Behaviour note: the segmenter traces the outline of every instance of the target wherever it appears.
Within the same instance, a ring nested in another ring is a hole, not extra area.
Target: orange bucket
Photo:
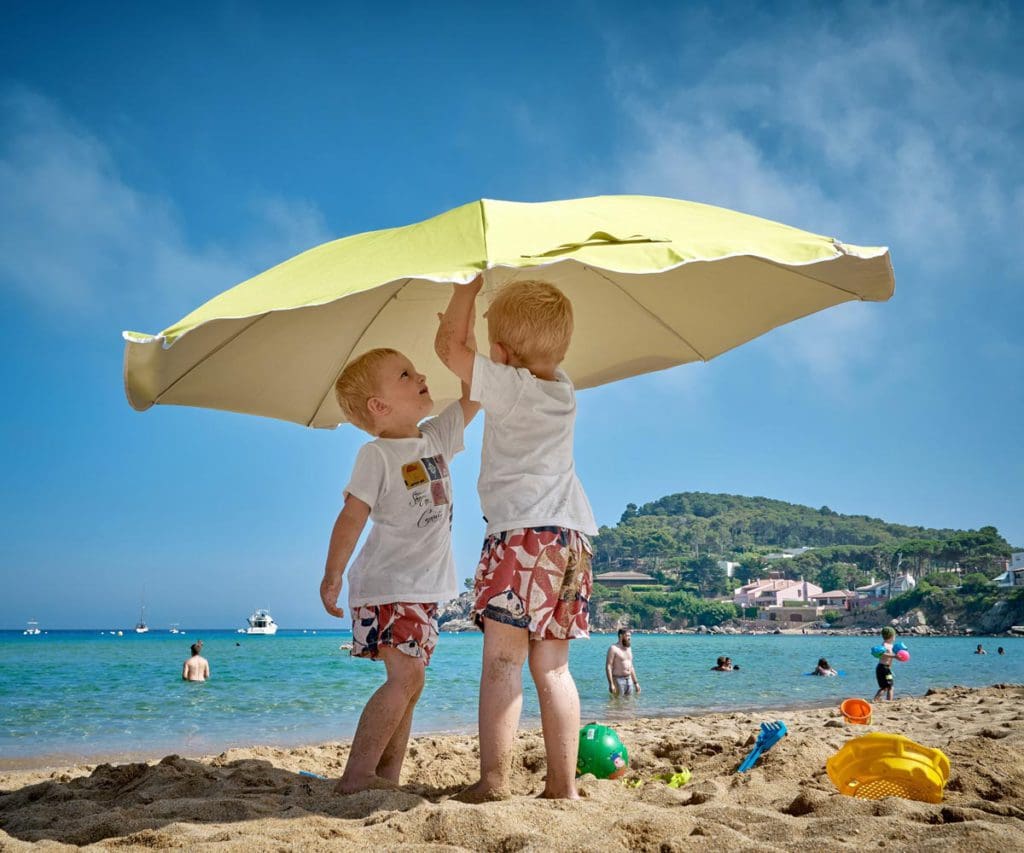
[[[851,724],[868,725],[871,721],[872,709],[870,703],[862,699],[856,698],[848,698],[841,703],[840,710],[846,721]]]

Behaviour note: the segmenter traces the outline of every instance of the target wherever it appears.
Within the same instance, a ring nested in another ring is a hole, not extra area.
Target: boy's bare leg
[[[568,667],[569,640],[538,640],[530,644],[529,663],[538,694],[547,765],[546,783],[541,798],[578,799],[575,782],[580,726],[580,707],[577,689]]]
[[[385,753],[407,716],[411,725],[411,702],[422,690],[424,679],[424,667],[421,660],[409,656],[391,647],[382,647],[379,654],[387,669],[387,680],[371,697],[364,708],[360,718],[343,775],[335,787],[337,793],[348,794],[369,788],[394,786],[396,780],[379,777],[376,772],[382,761]],[[409,738],[407,728],[403,743]],[[390,766],[395,762],[392,754]]]
[[[490,619],[485,619],[483,659],[480,689],[479,714],[480,780],[455,796],[463,802],[480,802],[511,797],[509,776],[514,741],[522,706],[522,667],[528,654],[529,640],[527,629],[510,626]]]
[[[398,784],[402,767],[408,744],[415,707],[422,692],[422,688],[410,699],[406,712],[391,739],[386,746],[376,769],[376,776]]]

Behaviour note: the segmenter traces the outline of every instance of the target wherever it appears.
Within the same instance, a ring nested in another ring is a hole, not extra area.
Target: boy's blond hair
[[[391,356],[400,355],[399,351],[389,348],[376,348],[362,354],[346,366],[335,382],[335,395],[341,410],[349,421],[361,429],[372,434],[374,423],[367,406],[369,399],[377,394],[379,387],[379,368],[385,359]]]
[[[890,641],[895,639],[896,633],[894,629],[890,626],[886,626],[882,628],[881,633],[883,640]]]
[[[571,302],[558,288],[549,283],[536,280],[524,280],[507,284],[500,288],[488,308],[487,317],[490,341],[504,346],[525,363],[550,361],[559,364],[564,360],[573,333],[573,312]]]

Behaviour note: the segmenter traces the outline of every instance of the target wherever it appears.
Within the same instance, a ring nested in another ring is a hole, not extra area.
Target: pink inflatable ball
[[[910,656],[909,652],[904,649],[897,652],[895,656],[898,661],[903,662],[907,662],[910,660]]]

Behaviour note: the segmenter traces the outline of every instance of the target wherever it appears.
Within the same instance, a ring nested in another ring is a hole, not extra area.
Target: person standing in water
[[[606,658],[606,673],[610,694],[621,696],[628,695],[633,692],[640,693],[641,689],[633,665],[633,653],[631,647],[631,634],[629,630],[621,627],[618,631],[618,641],[609,648]]]
[[[200,653],[202,649],[202,640],[191,646],[191,650],[192,656],[183,663],[182,679],[188,681],[206,681],[210,676],[210,669],[208,661]]]

